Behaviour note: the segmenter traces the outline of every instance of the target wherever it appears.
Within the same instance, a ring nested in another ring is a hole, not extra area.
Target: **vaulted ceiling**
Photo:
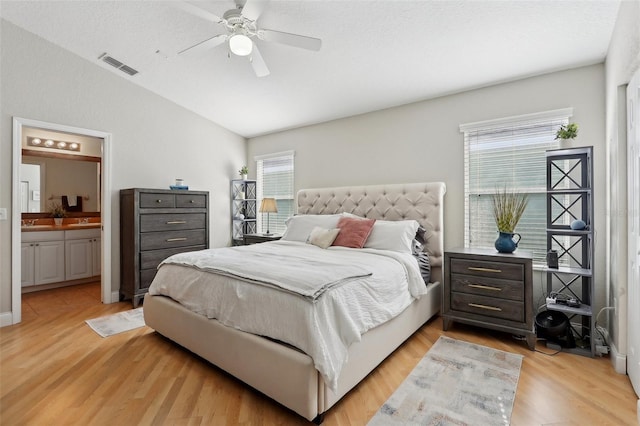
[[[242,136],[249,137],[363,113],[544,73],[602,62],[605,58],[619,7],[619,0],[477,0],[435,0],[269,1],[258,20],[259,27],[322,38],[322,48],[317,52],[260,40],[255,42],[271,73],[265,77],[256,77],[248,58],[230,55],[226,44],[191,55],[178,55],[179,51],[218,34],[225,34],[225,28],[186,11],[173,1],[10,1],[0,2],[0,14],[3,18],[112,72],[195,112]],[[191,2],[200,8],[219,16],[236,6],[232,0]],[[132,77],[98,59],[104,52],[139,72]]]

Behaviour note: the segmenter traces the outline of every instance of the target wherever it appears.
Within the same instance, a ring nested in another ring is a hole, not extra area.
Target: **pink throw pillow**
[[[364,219],[345,217],[339,219],[337,226],[340,230],[338,235],[332,245],[335,246],[341,246],[353,248],[362,248],[364,245],[372,230],[376,219]]]

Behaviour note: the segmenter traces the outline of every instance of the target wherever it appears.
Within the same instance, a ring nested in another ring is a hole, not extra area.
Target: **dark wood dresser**
[[[146,293],[156,273],[156,269],[160,262],[170,256],[177,253],[205,249],[209,247],[209,193],[204,191],[148,189],[133,188],[120,190],[120,234],[121,270],[120,299],[131,299],[133,306],[137,306]]]
[[[526,337],[527,344],[531,351],[535,349],[536,336],[534,326],[534,316],[532,278],[532,256],[530,252],[518,249],[512,254],[501,254],[494,249],[463,248],[446,251],[444,255],[445,278],[443,296],[443,329],[447,331],[452,321],[503,331]]]

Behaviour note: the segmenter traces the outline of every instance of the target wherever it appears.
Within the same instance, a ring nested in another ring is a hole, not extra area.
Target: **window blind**
[[[464,133],[465,247],[493,247],[497,236],[497,231],[492,209],[492,198],[497,189],[505,188],[527,194],[529,198],[528,205],[515,231],[523,238],[517,247],[533,252],[534,262],[538,264],[545,263],[547,249],[546,230],[546,150],[559,148],[559,141],[555,140],[556,133],[560,126],[567,123],[571,113],[570,109],[485,122],[461,125],[460,129]]]
[[[263,198],[275,198],[277,206],[278,212],[269,214],[269,231],[273,233],[282,233],[286,230],[285,220],[294,214],[294,156],[292,151],[286,153],[274,154],[266,156],[256,157],[257,167],[257,192],[258,210]],[[258,213],[257,226],[258,232],[266,232],[267,228],[267,217],[266,213]]]

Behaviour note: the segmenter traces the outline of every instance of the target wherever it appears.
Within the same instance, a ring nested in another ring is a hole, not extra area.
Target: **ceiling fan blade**
[[[252,51],[250,59],[251,64],[255,73],[257,77],[262,77],[266,76],[270,74],[270,72],[262,56],[259,51],[256,43],[254,42]]]
[[[270,0],[247,0],[244,6],[243,6],[241,14],[246,18],[250,20],[255,22],[259,17],[268,4]]]
[[[258,31],[258,37],[266,41],[271,41],[305,49],[316,51],[320,50],[322,42],[320,39],[311,37],[294,34],[272,30],[265,29]]]
[[[177,2],[172,2],[172,5],[175,7],[193,15],[198,16],[208,21],[219,23],[224,21],[223,19],[212,13],[200,7],[186,1],[179,1]]]
[[[227,40],[228,34],[220,34],[208,39],[198,43],[179,52],[178,55],[187,54],[191,54],[204,51],[215,47],[223,43]]]

